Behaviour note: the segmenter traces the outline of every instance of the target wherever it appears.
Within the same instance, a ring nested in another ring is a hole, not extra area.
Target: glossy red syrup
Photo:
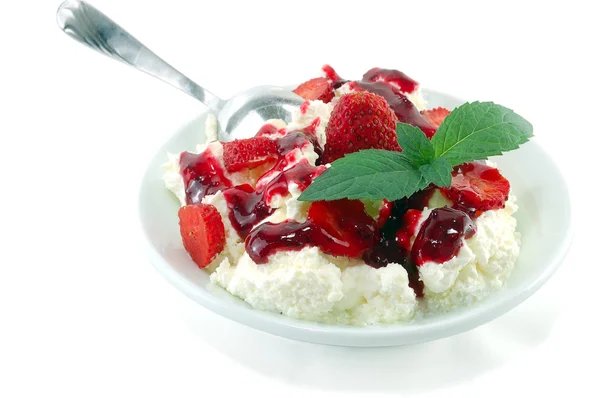
[[[318,145],[316,138],[312,132],[308,133],[304,130],[302,131],[290,132],[281,138],[277,139],[276,143],[278,154],[282,157],[286,156],[287,154],[296,149],[305,147],[308,142]]]
[[[230,210],[229,218],[233,226],[243,239],[256,224],[274,212],[268,204],[273,196],[278,194],[284,196],[288,194],[288,185],[292,182],[296,183],[300,190],[304,190],[311,183],[313,179],[325,170],[324,166],[313,167],[304,159],[289,169],[285,170],[289,165],[292,153],[296,149],[305,147],[311,142],[317,153],[322,152],[319,145],[314,132],[319,122],[318,118],[310,125],[303,129],[288,134],[276,140],[276,145],[279,158],[269,173],[274,176],[256,189],[247,184],[234,187],[232,183],[226,175],[222,166],[209,149],[199,154],[183,152],[180,157],[180,167],[186,190],[186,200],[187,204],[200,203],[204,197],[222,191],[224,195]],[[264,125],[257,134],[262,135],[268,135],[279,132],[273,125]]]
[[[305,114],[307,112],[308,108],[310,105],[310,101],[306,100],[308,101],[303,102],[300,107],[300,112],[301,114]]]
[[[288,155],[296,149],[306,147],[310,141],[317,149],[318,145],[315,136],[311,134],[309,125],[309,132],[305,134],[305,131],[291,132],[276,140],[277,149],[279,158],[277,162],[267,174],[271,173],[276,176],[265,184],[258,184],[256,191],[248,185],[225,190],[224,195],[230,210],[229,217],[233,227],[244,240],[254,226],[274,212],[268,204],[273,196],[278,195],[285,196],[289,193],[288,186],[291,182],[297,183],[300,190],[304,190],[311,183],[314,178],[324,171],[324,167],[313,167],[304,159],[289,169],[285,170],[289,163]]]
[[[258,137],[269,136],[278,133],[279,131],[276,127],[270,124],[264,124],[259,130],[255,136]]]
[[[257,190],[247,184],[242,185],[227,189],[223,193],[230,211],[229,218],[234,228],[242,239],[246,238],[254,226],[273,213],[275,209],[271,208],[268,204],[275,195],[286,196],[289,192],[289,184],[293,182],[297,184],[302,191],[311,183],[314,178],[324,171],[324,166],[319,167],[315,167],[309,164],[306,160],[302,160],[301,162],[289,169],[281,173],[267,184],[261,189]]]
[[[308,220],[303,223],[289,220],[278,224],[264,223],[255,228],[245,241],[246,250],[255,263],[267,263],[269,256],[281,250],[301,250],[304,246],[318,246],[322,252],[332,255],[356,258],[374,246],[378,236],[375,221],[364,212],[364,205],[359,201],[342,200],[329,202],[314,202],[309,210]]]
[[[463,239],[467,239],[473,236],[476,231],[476,226],[472,219],[465,213],[459,210],[447,207],[432,210],[429,216],[424,222],[414,242],[411,253],[411,257],[414,263],[419,266],[429,261],[440,263],[446,262],[457,255],[462,245]]]
[[[433,188],[429,188],[415,194],[409,198],[391,202],[391,208],[388,216],[384,224],[380,228],[380,238],[377,244],[363,255],[363,260],[369,265],[375,268],[385,267],[390,263],[397,263],[402,265],[407,271],[409,278],[409,285],[419,297],[423,297],[423,284],[419,279],[419,275],[417,267],[410,259],[410,236],[414,234],[414,230],[421,210],[425,207],[433,193]]]
[[[428,202],[433,192],[433,188],[429,188],[415,194],[409,198],[404,199],[393,202],[384,203],[384,208],[381,212],[378,221],[380,232],[380,239],[377,245],[364,258],[366,263],[377,268],[384,266],[391,262],[402,264],[406,264],[409,255],[410,243],[408,240],[414,234],[416,226],[420,213]],[[382,213],[388,214],[384,222],[381,218]]]
[[[303,159],[296,165],[280,174],[275,178],[266,186],[265,190],[269,199],[277,194],[283,196],[289,194],[288,185],[293,182],[303,191],[311,184],[313,180],[325,170],[325,166],[317,166],[317,167],[310,165],[306,159]]]
[[[207,195],[211,195],[228,188],[232,186],[231,181],[226,177],[223,169],[220,163],[214,156],[211,151],[207,149],[203,153],[197,154],[186,152],[182,152],[180,156],[180,172],[183,178],[186,195],[186,203],[191,204],[200,203],[203,198]]]
[[[313,148],[318,157],[317,161],[315,162],[316,166],[321,164],[320,160],[322,156],[323,152],[316,136],[316,128],[320,122],[320,118],[316,118],[312,123],[301,130],[297,131],[292,131],[278,140],[278,152],[282,158],[286,157],[289,153],[295,149],[304,147],[308,141],[313,144]]]
[[[268,257],[273,254],[281,250],[294,250],[298,251],[307,246],[316,246],[319,242],[327,239],[322,230],[310,221],[304,223],[300,223],[293,221],[286,221],[281,223],[275,224],[268,222],[262,224],[255,229],[248,237],[245,242],[245,250],[253,261],[258,264],[263,264],[268,262]]]
[[[264,196],[264,192],[257,192],[248,184],[242,185],[227,189],[223,193],[230,211],[229,218],[234,228],[242,238],[246,237],[255,224],[272,214],[274,210],[266,202]]]
[[[385,82],[395,86],[400,89],[400,91],[407,93],[412,93],[418,88],[418,82],[417,82],[399,70],[376,68],[372,68],[363,75],[362,81],[369,82]]]

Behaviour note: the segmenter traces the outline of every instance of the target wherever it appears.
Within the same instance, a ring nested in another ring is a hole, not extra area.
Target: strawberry
[[[421,111],[422,116],[432,125],[437,129],[441,124],[447,115],[450,114],[450,110],[442,107],[438,107],[430,110],[425,110]]]
[[[341,78],[333,68],[329,65],[324,65],[321,69],[329,81],[334,82],[342,81],[346,81],[347,80]]]
[[[292,91],[306,100],[320,100],[326,103],[330,102],[334,96],[332,83],[326,78],[321,77],[309,80],[301,84],[295,89]]]
[[[397,141],[396,127],[397,119],[393,111],[383,97],[366,91],[359,91],[343,95],[333,109],[326,130],[326,141],[323,158],[324,163],[330,163],[346,154],[370,148],[401,151]]]
[[[226,169],[230,172],[239,171],[243,169],[251,169],[270,161],[274,161],[278,158],[277,145],[275,141],[265,137],[252,137],[254,138],[236,140],[223,143],[223,158]]]
[[[358,257],[373,247],[378,240],[377,223],[365,211],[364,204],[358,200],[343,199],[334,201],[318,201],[311,204],[308,213],[308,219],[325,232],[322,236],[323,242],[317,242],[323,251],[334,256],[344,256],[354,258]]]
[[[471,162],[456,167],[452,173],[452,180],[450,188],[442,188],[441,191],[446,197],[454,202],[456,207],[466,212],[478,214],[484,211],[503,208],[508,196],[510,189],[510,184],[508,180],[502,176],[498,170],[483,163],[477,162]]]
[[[180,231],[184,247],[191,257],[194,262],[201,268],[208,266],[211,261],[222,251],[225,245],[225,229],[220,214],[215,206],[207,204],[194,204],[181,207],[178,212],[179,218]]]

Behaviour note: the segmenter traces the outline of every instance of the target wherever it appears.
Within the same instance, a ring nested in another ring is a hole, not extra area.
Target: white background
[[[0,397],[127,397],[241,396],[256,393],[263,397],[405,396],[527,396],[557,392],[564,396],[598,396],[597,372],[598,340],[599,217],[595,194],[598,190],[598,61],[600,28],[591,2],[445,2],[392,2],[364,1],[356,5],[321,1],[275,2],[96,0],[94,4],[188,76],[224,98],[252,85],[293,83],[313,77],[324,62],[333,65],[341,75],[354,79],[373,66],[400,69],[426,86],[470,100],[491,100],[509,106],[534,123],[537,141],[557,160],[570,185],[576,228],[575,242],[562,267],[538,293],[514,310],[491,323],[455,337],[416,346],[379,349],[347,349],[294,342],[249,329],[206,311],[168,284],[148,262],[137,221],[137,189],[146,163],[171,132],[203,110],[199,103],[167,85],[83,47],[59,31],[54,16],[59,0],[4,3],[1,22],[0,129]]]

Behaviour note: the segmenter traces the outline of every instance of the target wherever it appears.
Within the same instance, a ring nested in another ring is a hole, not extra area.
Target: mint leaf
[[[422,165],[419,168],[419,170],[423,176],[425,180],[429,181],[439,187],[449,187],[451,183],[452,178],[451,174],[452,170],[452,166],[444,157],[434,159],[431,163]]]
[[[422,131],[421,129],[404,123],[397,123],[397,127],[396,129],[398,138],[397,139],[399,144],[403,150],[403,154],[409,158],[412,162],[418,166],[430,163],[434,157],[434,148],[432,143]]]
[[[444,120],[431,140],[435,153],[435,157],[444,157],[453,165],[461,164],[469,161],[486,159],[490,156],[499,155],[504,152],[516,149],[522,144],[528,141],[533,135],[533,127],[529,122],[508,108],[489,102],[475,102],[464,104],[452,111]]]
[[[371,149],[349,154],[333,162],[330,168],[314,180],[312,184],[301,194],[298,200],[304,201],[333,200],[346,198],[351,199],[368,199],[375,200],[386,199],[391,201],[407,197],[424,188],[430,183],[423,178],[419,169],[402,153],[382,150]]]

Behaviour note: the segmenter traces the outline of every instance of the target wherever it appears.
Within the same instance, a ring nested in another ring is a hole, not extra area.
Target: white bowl
[[[203,306],[227,318],[263,331],[288,338],[309,342],[345,346],[384,346],[412,344],[447,337],[477,327],[505,313],[529,297],[544,284],[557,269],[568,250],[572,237],[570,200],[564,180],[556,165],[534,139],[517,150],[493,159],[511,183],[519,208],[516,216],[522,239],[521,253],[511,277],[504,288],[476,305],[456,310],[449,313],[426,317],[408,324],[397,324],[363,327],[322,324],[294,319],[278,314],[255,310],[242,300],[211,284],[207,273],[196,266],[185,251],[179,235],[177,211],[179,204],[173,195],[163,186],[161,165],[167,160],[166,152],[194,151],[196,143],[204,143],[204,114],[184,125],[161,147],[149,165],[142,182],[140,194],[140,213],[142,228],[148,243],[150,259],[158,271],[179,290]],[[464,102],[453,97],[429,90],[423,90],[430,107],[443,106],[452,108]]]

